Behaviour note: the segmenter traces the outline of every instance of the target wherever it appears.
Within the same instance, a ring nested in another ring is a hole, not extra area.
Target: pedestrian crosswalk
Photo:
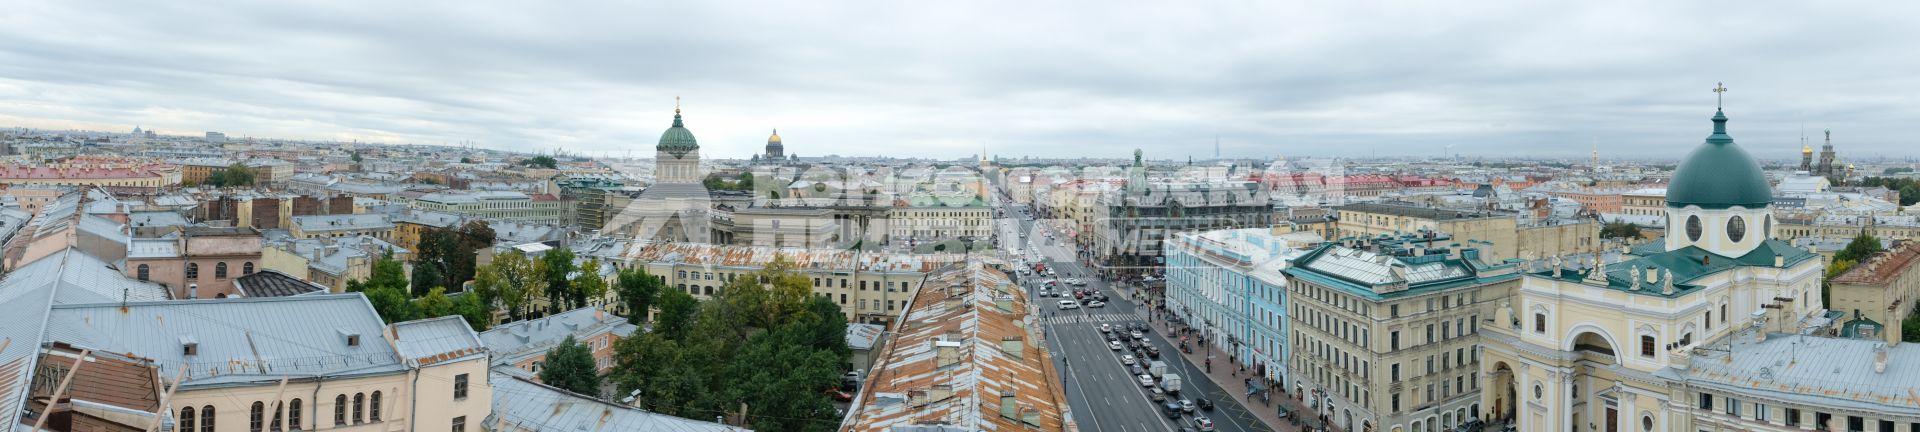
[[[1135,313],[1092,313],[1086,314],[1071,313],[1067,314],[1051,316],[1040,319],[1042,323],[1051,325],[1064,324],[1138,321],[1142,320],[1142,316]]]

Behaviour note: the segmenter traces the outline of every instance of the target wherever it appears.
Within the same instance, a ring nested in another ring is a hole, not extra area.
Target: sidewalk
[[[1183,356],[1200,371],[1204,372],[1207,352],[1212,351],[1218,361],[1213,371],[1205,374],[1210,381],[1240,401],[1254,417],[1274,431],[1288,432],[1304,430],[1304,426],[1279,417],[1275,404],[1282,404],[1295,416],[1314,413],[1293,395],[1280,388],[1275,388],[1269,392],[1267,401],[1253,401],[1247,395],[1247,380],[1251,375],[1251,371],[1235,375],[1239,367],[1226,361],[1228,355],[1217,351],[1216,345],[1209,345],[1204,349],[1193,343],[1194,353],[1182,353],[1177,348],[1171,352]],[[1153,319],[1150,325],[1163,337],[1168,334],[1167,320]],[[1332,424],[1326,424],[1327,430],[1338,431]],[[1178,344],[1178,337],[1169,337],[1171,343]]]

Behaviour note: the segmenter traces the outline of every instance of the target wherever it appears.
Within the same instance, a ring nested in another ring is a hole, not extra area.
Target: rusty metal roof
[[[929,273],[942,266],[963,261],[968,257],[962,254],[902,254],[839,250],[825,250],[790,247],[742,246],[668,242],[664,243],[633,243],[623,257],[630,262],[699,265],[718,267],[742,267],[758,269],[773,261],[775,256],[784,256],[793,262],[797,269],[808,271],[846,271],[916,273]]]
[[[928,279],[892,331],[896,334],[884,349],[842,430],[855,432],[888,430],[913,427],[976,431],[1029,430],[1063,431],[1068,408],[1059,381],[1025,294],[1003,274],[978,261],[943,266]],[[1002,405],[1010,394],[1013,405]]]

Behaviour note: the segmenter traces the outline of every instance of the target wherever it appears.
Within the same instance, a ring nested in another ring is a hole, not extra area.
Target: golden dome
[[[782,141],[781,137],[777,133],[777,129],[775,129],[770,137],[769,137],[767,142],[771,144],[776,143],[781,143]]]
[[[1802,153],[1805,154],[1809,154],[1813,153],[1813,149],[1809,146],[1803,146]]]

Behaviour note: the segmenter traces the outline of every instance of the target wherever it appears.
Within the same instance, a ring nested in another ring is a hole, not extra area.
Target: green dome
[[[692,133],[684,127],[680,112],[677,108],[672,126],[663,133],[656,148],[657,151],[663,151],[671,153],[676,157],[681,157],[688,153],[698,150],[698,144]]]
[[[1746,152],[1738,146],[1726,132],[1727,119],[1722,112],[1717,111],[1713,119],[1715,131],[1678,166],[1667,190],[1667,206],[1677,208],[1693,205],[1708,209],[1722,209],[1738,206],[1748,208],[1761,208],[1770,205],[1772,197],[1771,187],[1759,164]]]

